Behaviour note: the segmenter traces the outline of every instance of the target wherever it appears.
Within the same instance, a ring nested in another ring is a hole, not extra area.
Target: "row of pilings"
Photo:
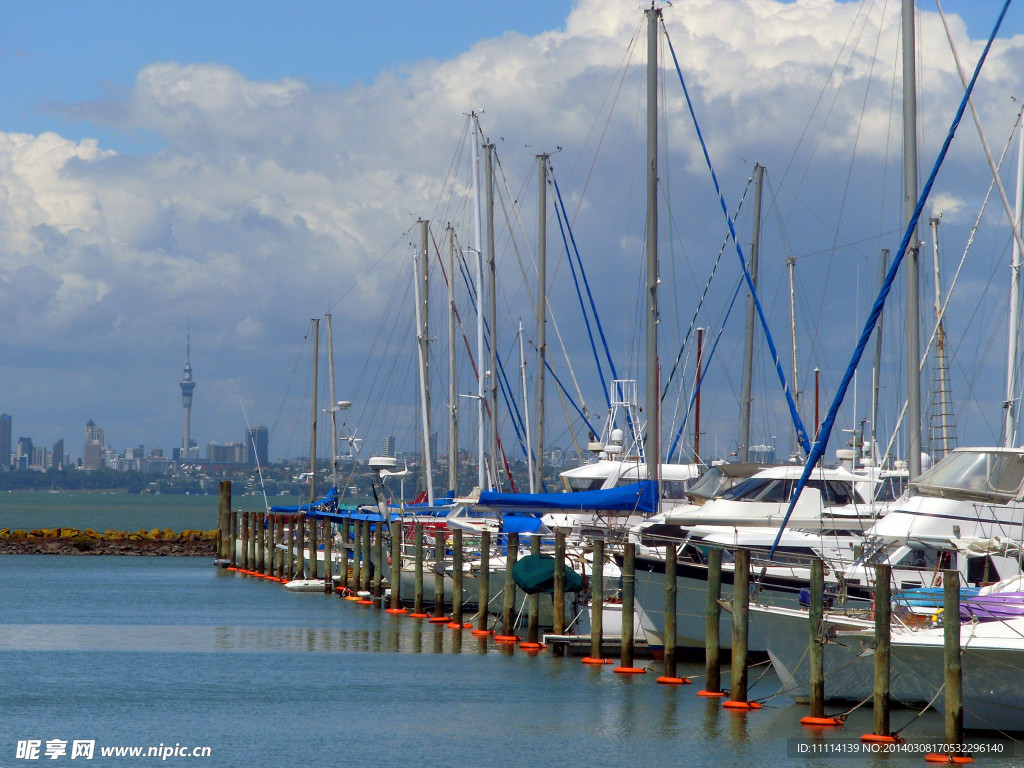
[[[500,630],[490,616],[498,596],[490,595],[490,578],[478,578],[477,613],[467,616],[464,577],[467,538],[462,530],[438,526],[429,531],[421,521],[411,526],[412,593],[404,596],[401,578],[386,580],[383,564],[402,564],[405,533],[402,522],[371,514],[333,515],[329,518],[300,512],[272,513],[232,511],[230,481],[221,482],[218,518],[218,563],[233,570],[286,583],[300,580],[323,581],[323,591],[395,614],[439,624],[534,653],[548,648],[543,639],[565,637],[565,533],[554,533],[554,582],[552,596],[552,635],[539,636],[539,593],[527,596],[525,628],[517,615],[513,571],[519,552],[519,533],[501,534],[506,576],[501,592]],[[750,596],[758,591],[751,579],[750,551],[735,548],[732,603],[731,663],[729,688],[722,688],[720,620],[722,607],[722,549],[710,549],[707,554],[704,686],[697,695],[722,698],[726,709],[745,712],[761,709],[763,704],[748,698],[748,625]],[[867,743],[896,744],[903,740],[890,731],[889,708],[891,602],[889,565],[878,565],[876,574],[873,732],[860,737]],[[945,740],[950,746],[964,743],[959,608],[959,572],[944,570]],[[843,725],[845,718],[826,716],[823,661],[824,563],[818,559],[811,563],[808,620],[808,650],[810,665],[810,712],[800,723],[817,728]],[[619,664],[613,670],[620,675],[643,675],[651,669],[634,665],[635,646],[634,627],[635,543],[621,545],[621,623]],[[590,614],[589,654],[582,659],[583,664],[610,665],[615,661],[606,657],[603,627],[605,541],[598,537],[592,539],[593,569],[589,580]],[[676,545],[665,541],[665,638],[676,637]],[[666,641],[659,684],[679,687],[692,681],[677,674],[677,647]],[[481,575],[490,573],[491,534],[483,530],[473,542]],[[961,763],[970,759],[963,756],[942,754],[929,757]],[[540,554],[540,537],[531,537],[531,554]],[[332,550],[337,535],[342,543],[336,559]],[[449,572],[451,598],[446,597],[445,574]],[[565,645],[553,645],[556,653],[564,653]],[[323,553],[323,562],[306,553]],[[434,577],[428,597],[428,574]]]

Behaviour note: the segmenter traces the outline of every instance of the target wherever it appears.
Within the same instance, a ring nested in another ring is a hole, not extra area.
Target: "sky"
[[[500,159],[498,348],[516,379],[520,317],[528,353],[533,340],[531,255],[536,249],[536,158],[549,151],[621,377],[642,378],[643,109],[641,3],[617,0],[503,3],[486,11],[471,3],[185,2],[157,5],[102,1],[86,5],[2,4],[0,121],[0,410],[13,416],[15,434],[80,455],[86,420],[102,425],[112,447],[174,448],[182,439],[180,381],[188,339],[196,386],[190,431],[198,443],[242,441],[246,423],[271,426],[271,457],[308,455],[311,363],[310,319],[332,313],[338,398],[353,401],[342,432],[361,436],[367,456],[387,433],[412,451],[418,422],[410,262],[420,216],[440,244],[446,221],[456,225],[461,248],[473,243],[465,113],[475,110]],[[825,399],[834,391],[876,288],[878,252],[899,245],[901,213],[897,2],[686,0],[665,6],[664,16],[728,205],[734,209],[757,162],[768,167],[761,247],[763,302],[788,371],[790,348],[785,256],[796,258],[798,372],[804,421],[811,422],[811,371],[820,368]],[[661,357],[693,373],[693,345],[682,345],[727,230],[673,68],[665,65],[663,86]],[[949,304],[945,331],[957,437],[961,443],[998,441],[1005,362],[1009,229],[997,198],[992,198]],[[723,455],[736,446],[744,308],[724,317],[739,271],[730,245],[697,321],[719,340],[704,391],[704,447]],[[935,186],[926,216],[942,214],[939,247],[947,290],[992,177],[968,114]],[[567,352],[552,353],[556,370],[599,430],[607,371],[595,368],[553,213],[549,206],[550,300]],[[935,6],[922,3],[919,13],[920,176],[926,177],[957,105],[960,90]],[[1024,10],[1011,8],[977,89],[980,118],[996,159],[1007,144],[1024,91]],[[753,441],[791,444],[791,430],[770,359],[759,336]],[[972,68],[1001,4],[963,1],[943,3],[964,66]],[[447,347],[440,266],[432,266],[432,428],[444,433]],[[884,325],[879,428],[893,429],[903,396],[899,314]],[[552,388],[548,406],[551,444],[570,446],[562,399]],[[850,427],[868,415],[870,373],[865,369],[843,419]],[[931,311],[931,236],[923,225],[924,314]],[[666,433],[678,430],[688,392],[666,398]],[[473,445],[473,402],[463,397],[461,445]],[[749,248],[751,191],[736,222],[742,247]],[[1016,144],[1011,145],[1001,175],[1012,206]],[[461,346],[457,390],[474,390]],[[458,297],[468,327],[473,314],[461,284]],[[320,403],[327,389],[321,352]]]

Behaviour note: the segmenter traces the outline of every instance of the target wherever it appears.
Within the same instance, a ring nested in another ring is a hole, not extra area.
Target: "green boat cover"
[[[517,561],[513,569],[513,578],[517,586],[527,594],[548,593],[554,593],[555,558],[548,555],[527,555]],[[582,592],[584,587],[582,576],[577,573],[567,566],[563,565],[565,572],[565,592]]]

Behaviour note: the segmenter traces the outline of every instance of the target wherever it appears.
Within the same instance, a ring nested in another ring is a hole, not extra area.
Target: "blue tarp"
[[[560,510],[581,510],[655,513],[657,505],[657,496],[656,485],[653,481],[642,481],[638,483],[607,489],[566,493],[536,494],[518,494],[482,491],[478,506],[504,509],[543,510],[547,511]]]
[[[268,510],[272,513],[297,513],[315,511],[324,511],[324,512],[336,510],[338,506],[338,491],[336,487],[332,487],[322,499],[314,502],[296,506],[271,506]]]

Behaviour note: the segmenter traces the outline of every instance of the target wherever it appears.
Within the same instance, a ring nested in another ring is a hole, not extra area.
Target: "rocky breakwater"
[[[141,530],[133,532],[107,530],[102,533],[89,529],[81,530],[69,528],[48,528],[30,530],[0,529],[0,554],[114,555],[193,556],[216,556],[217,531],[187,531],[175,532],[168,529]]]

